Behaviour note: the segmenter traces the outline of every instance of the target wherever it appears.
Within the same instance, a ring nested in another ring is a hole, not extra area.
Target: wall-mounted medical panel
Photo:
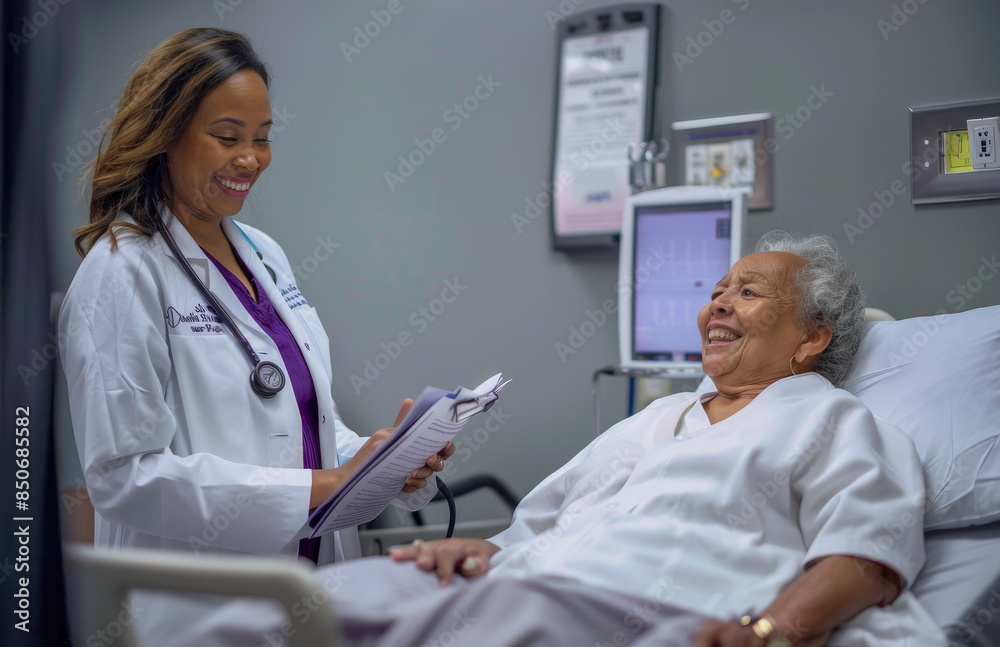
[[[1000,198],[1000,169],[981,162],[979,158],[991,152],[995,160],[996,133],[989,129],[990,119],[1000,115],[1000,99],[987,100],[926,107],[910,108],[910,161],[907,166],[910,172],[912,185],[911,200],[914,205],[946,202]]]

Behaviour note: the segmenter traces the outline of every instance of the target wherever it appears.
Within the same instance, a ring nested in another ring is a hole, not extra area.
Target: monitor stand
[[[605,375],[626,377],[630,379],[642,378],[657,379],[702,379],[705,375],[699,366],[679,368],[666,368],[658,369],[625,367],[620,365],[609,365],[596,370],[592,377],[592,390],[594,405],[593,439],[601,434],[600,397],[600,376]]]

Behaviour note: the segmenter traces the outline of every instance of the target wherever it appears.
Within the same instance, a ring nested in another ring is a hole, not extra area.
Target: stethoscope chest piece
[[[251,387],[258,396],[267,399],[273,398],[283,387],[285,383],[285,378],[283,373],[279,367],[274,363],[269,361],[262,361],[254,367],[250,377]]]

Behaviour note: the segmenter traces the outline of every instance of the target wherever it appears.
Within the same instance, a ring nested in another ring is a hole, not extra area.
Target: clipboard
[[[497,400],[499,392],[510,380],[505,381],[499,373],[473,389],[461,387],[449,392],[435,387],[426,387],[407,415],[389,439],[373,452],[349,479],[310,515],[307,523],[311,529],[310,538],[369,522],[378,516],[399,493],[410,473],[423,465],[428,457],[441,450],[465,425],[476,414],[489,410]]]

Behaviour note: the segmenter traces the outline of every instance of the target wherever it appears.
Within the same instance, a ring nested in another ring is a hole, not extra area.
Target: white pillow
[[[1000,518],[1000,309],[1000,305],[961,313],[914,318],[894,322],[880,321],[866,324],[862,344],[842,387],[858,396],[874,413],[895,425],[912,438],[924,467],[927,494],[925,529],[957,528],[988,523]]]

